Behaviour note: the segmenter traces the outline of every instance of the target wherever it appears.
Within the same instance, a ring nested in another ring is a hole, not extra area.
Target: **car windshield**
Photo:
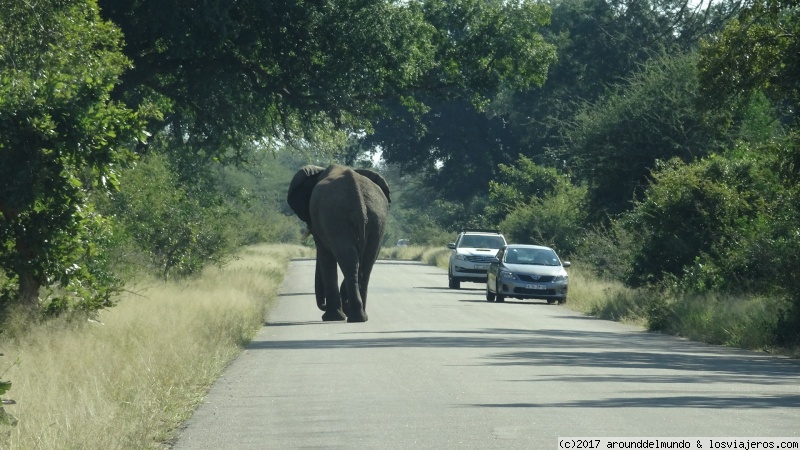
[[[505,254],[504,261],[509,264],[526,264],[533,265],[558,266],[561,264],[557,256],[553,250],[549,249],[517,248],[508,248]]]
[[[506,244],[501,236],[466,235],[464,235],[461,240],[460,247],[475,248],[479,248],[500,249]]]

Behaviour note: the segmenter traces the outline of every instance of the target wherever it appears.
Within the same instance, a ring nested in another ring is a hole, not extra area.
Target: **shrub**
[[[530,199],[529,203],[521,205],[511,211],[505,219],[501,222],[500,227],[506,234],[508,239],[513,242],[537,244],[551,246],[563,256],[567,256],[575,252],[578,246],[586,217],[585,199],[586,189],[563,182],[556,187],[552,192],[541,197],[534,197]]]
[[[208,263],[221,263],[232,250],[234,243],[230,235],[229,224],[232,220],[232,211],[223,204],[205,201],[205,205],[195,196],[190,195],[186,189],[177,185],[174,174],[170,170],[165,157],[155,154],[142,159],[137,165],[121,173],[122,189],[112,197],[109,206],[117,218],[120,232],[134,243],[133,247],[147,256],[143,261],[165,278],[173,275],[184,276],[196,273]],[[134,253],[132,259],[138,258]]]

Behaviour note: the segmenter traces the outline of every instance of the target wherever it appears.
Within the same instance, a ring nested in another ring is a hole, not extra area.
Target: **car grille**
[[[458,267],[456,269],[457,272],[462,273],[480,274],[485,275],[487,274],[487,270],[483,269],[484,270],[478,269],[469,269]]]
[[[465,260],[475,263],[489,263],[493,260],[494,256],[469,255],[467,255]]]
[[[536,295],[547,296],[552,296],[556,295],[556,291],[552,289],[547,289],[545,290],[537,289],[514,288],[514,294]]]
[[[518,276],[521,280],[529,282],[539,282],[541,283],[552,282],[554,278],[554,276],[540,276],[536,279],[535,280],[532,276],[528,275],[519,274]]]

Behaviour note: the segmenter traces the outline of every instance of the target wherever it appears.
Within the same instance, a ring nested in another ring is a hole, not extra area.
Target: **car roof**
[[[550,247],[538,245],[522,244],[508,244],[504,247],[507,249],[512,248],[524,248],[539,249],[543,249],[552,250],[552,248]]]

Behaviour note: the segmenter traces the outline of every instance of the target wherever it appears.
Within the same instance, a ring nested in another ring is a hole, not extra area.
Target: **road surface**
[[[643,331],[635,327],[588,317],[542,301],[486,302],[482,285],[463,282],[461,291],[448,289],[445,270],[413,262],[379,261],[374,270],[368,299],[368,323],[322,323],[313,296],[314,260],[295,260],[290,265],[278,302],[258,336],[224,373],[181,433],[174,449],[274,449],[306,448],[411,449],[556,449],[558,437],[697,437],[704,436],[771,437],[800,436],[800,361],[707,345]]]

